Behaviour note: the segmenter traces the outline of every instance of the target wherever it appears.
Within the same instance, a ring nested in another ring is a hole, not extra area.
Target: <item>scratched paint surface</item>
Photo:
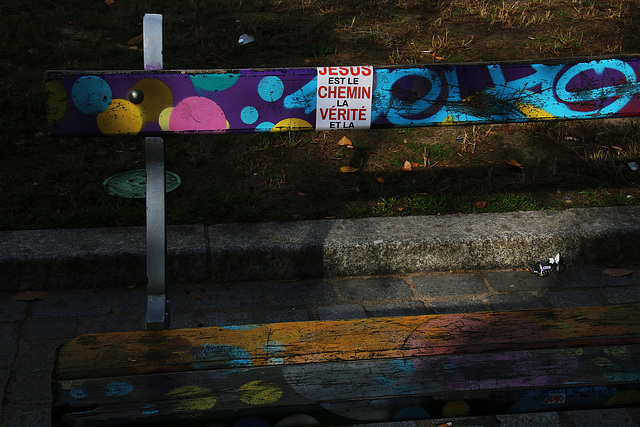
[[[295,413],[317,421],[322,425],[380,421],[588,408],[603,408],[640,403],[640,347],[636,346],[580,347],[544,350],[372,360],[236,368],[201,371],[64,381],[57,382],[54,387],[55,405],[80,420],[98,419],[108,412],[111,422],[133,420],[149,422],[167,418],[209,421],[234,426],[244,419],[260,420],[261,425],[272,426]]]
[[[434,315],[321,322],[303,322],[235,327],[82,335],[61,348],[56,374],[54,414],[90,419],[107,414],[142,420],[171,417],[210,420],[229,425],[274,425],[284,418],[299,415],[320,421],[320,425],[356,422],[447,417],[480,414],[605,407],[640,403],[640,306],[627,306]]]
[[[54,135],[82,135],[190,133],[257,132],[315,129],[317,69],[296,68],[292,69],[212,71],[48,72],[46,84],[49,130]],[[371,128],[423,126],[454,124],[635,116],[640,114],[640,95],[638,89],[640,58],[635,55],[608,58],[574,59],[532,62],[485,64],[441,64],[401,68],[374,67]]]
[[[246,326],[242,328],[228,328],[216,327],[195,329],[82,335],[61,348],[57,377],[68,380],[85,377],[89,371],[98,376],[137,374],[162,371],[169,372],[298,363],[317,363],[340,360],[361,360],[375,358],[395,358],[453,354],[500,350],[519,350],[545,348],[555,343],[581,345],[586,340],[595,345],[608,345],[613,342],[640,343],[640,305],[614,307],[600,307],[587,310],[568,310],[558,309],[415,316],[396,318],[376,318],[347,321],[297,322]],[[110,364],[103,364],[106,352]]]

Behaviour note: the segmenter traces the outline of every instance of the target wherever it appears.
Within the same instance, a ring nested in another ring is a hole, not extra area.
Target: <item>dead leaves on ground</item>
[[[614,269],[607,269],[603,271],[603,274],[614,277],[621,277],[630,275],[634,273],[634,271],[630,269],[618,268]]]
[[[128,40],[127,43],[129,45],[135,45],[139,44],[143,42],[143,34],[140,34]]]
[[[360,169],[352,166],[343,166],[340,168],[340,172],[345,173],[353,173],[358,171]]]
[[[514,159],[508,159],[510,160],[505,160],[505,164],[506,163],[509,165],[519,169],[522,170],[524,169],[522,165],[517,161]]]
[[[338,145],[342,147],[346,147],[347,148],[352,149],[354,148],[352,143],[350,139],[349,139],[345,136],[344,136],[338,141]],[[358,172],[359,168],[352,166],[343,166],[340,168],[340,172],[345,173],[353,173]]]
[[[338,141],[338,145],[342,146],[346,146],[346,147],[351,149],[354,148],[352,143],[351,140],[344,136]]]
[[[421,167],[419,163],[410,161],[411,160],[407,159],[403,163],[401,170],[404,172],[413,173],[415,168]],[[344,135],[338,142],[338,146],[345,147],[353,150],[354,146],[351,140]],[[352,173],[357,172],[360,168],[352,166],[340,166],[340,172],[345,173]],[[382,184],[385,181],[380,177],[376,177],[377,181]]]
[[[15,295],[11,297],[12,300],[19,301],[29,301],[42,300],[47,298],[51,295],[45,291],[26,291]]]
[[[420,164],[416,162],[412,162],[407,159],[404,163],[402,169],[402,171],[407,172],[414,172],[414,169],[420,166]]]

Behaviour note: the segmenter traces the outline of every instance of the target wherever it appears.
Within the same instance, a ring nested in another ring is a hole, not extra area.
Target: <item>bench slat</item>
[[[192,422],[221,422],[229,426],[246,417],[259,417],[273,425],[290,414],[301,413],[314,418],[322,425],[335,425],[349,422],[491,414],[604,407],[640,402],[640,345],[627,346],[570,348],[426,356],[395,359],[361,360],[342,362],[234,368],[218,370],[60,381],[54,387],[55,405],[53,414],[75,425],[98,425],[102,422],[124,423],[153,422],[188,419]]]
[[[135,71],[92,71],[82,72],[48,71],[46,77],[49,132],[58,136],[128,134],[152,136],[174,133],[209,133],[307,130],[316,128],[316,106],[317,70],[313,68],[283,69]],[[536,61],[460,64],[437,64],[403,67],[374,67],[374,81],[371,96],[371,128],[400,127],[533,121],[559,119],[583,119],[634,116],[640,115],[640,103],[637,77],[640,73],[640,56],[621,55],[607,58],[571,58]],[[349,122],[348,107],[338,100],[334,119],[343,130]]]
[[[472,353],[477,352],[582,346],[640,344],[640,305],[561,309],[550,309],[415,316],[398,318],[375,318],[340,321],[297,322],[222,328],[214,327],[192,329],[81,335],[60,348],[54,378],[58,380],[138,374],[252,366],[268,366],[274,358],[287,365],[292,364]]]

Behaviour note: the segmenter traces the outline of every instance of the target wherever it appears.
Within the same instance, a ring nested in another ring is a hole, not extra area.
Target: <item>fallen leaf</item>
[[[339,170],[343,173],[353,173],[358,171],[360,169],[352,166],[342,166]]]
[[[385,183],[384,182],[384,179],[381,177],[376,177],[377,182],[381,184]]]
[[[133,50],[141,50],[136,46],[132,46],[128,47],[128,49]]]
[[[434,56],[435,59],[438,60],[445,60],[445,58],[443,57],[438,56]]]
[[[415,162],[411,162],[412,167],[419,167],[420,165],[419,163]]]
[[[345,136],[339,140],[338,145],[343,146],[352,146],[352,142]]]
[[[139,35],[134,37],[128,40],[127,43],[128,45],[132,45],[139,44],[143,42],[143,35],[141,34]]]
[[[200,294],[195,293],[194,292],[193,297],[198,300],[202,300],[204,297],[204,296]]]
[[[11,297],[12,300],[21,301],[29,301],[40,300],[48,298],[51,295],[47,292],[43,291],[39,292],[33,291],[26,291],[21,293],[20,293]]]
[[[512,166],[516,167],[520,169],[523,169],[523,167],[519,162],[514,159],[509,159],[511,160],[505,160],[505,164],[506,163]]]
[[[476,207],[479,209],[484,209],[486,207],[487,203],[486,201],[480,201],[476,202]]]
[[[621,147],[617,146],[611,146],[612,148],[616,150],[621,151],[623,150]]]
[[[305,196],[305,193],[303,192],[297,192],[297,195],[301,196]]]
[[[35,53],[34,49],[31,49],[31,48],[27,50],[28,53],[32,55],[36,54]]]
[[[407,160],[406,159],[403,165],[402,170],[406,172],[413,172],[413,167],[411,162]]]
[[[105,4],[107,5],[111,5],[115,3],[115,0],[105,0]]]
[[[620,268],[618,269],[607,269],[603,271],[603,274],[614,277],[620,277],[630,275],[634,273],[634,271],[630,269],[624,269]]]

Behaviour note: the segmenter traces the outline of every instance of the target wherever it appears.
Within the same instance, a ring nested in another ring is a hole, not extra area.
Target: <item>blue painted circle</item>
[[[78,399],[82,399],[88,396],[88,394],[85,390],[80,388],[75,388],[77,389],[71,389],[69,393],[72,398]]]
[[[398,359],[399,360],[394,360],[389,363],[391,368],[395,371],[402,372],[415,372],[417,369],[414,363],[408,360]]]
[[[259,114],[257,109],[251,106],[247,106],[242,109],[241,114],[241,118],[243,122],[247,124],[251,124],[255,123],[258,119],[259,118]]]
[[[249,324],[247,325],[236,325],[222,326],[221,328],[223,329],[237,331],[243,331],[255,329],[259,327],[261,325],[253,324]]]
[[[227,345],[218,345],[210,343],[206,343],[201,346],[196,355],[196,361],[193,365],[195,369],[204,369],[208,366],[206,362],[222,361],[226,362],[229,366],[236,367],[252,366],[251,356],[244,348]]]
[[[152,415],[160,413],[158,407],[154,404],[147,404],[142,406],[142,414],[145,415]]]
[[[74,103],[79,110],[86,114],[98,114],[107,109],[112,101],[112,92],[110,87],[104,79],[96,76],[86,76],[78,78],[72,88],[72,96]]]
[[[199,90],[213,91],[216,92],[225,90],[234,85],[238,80],[240,75],[236,73],[213,73],[209,74],[196,74],[189,76],[194,87]]]
[[[133,385],[127,382],[111,382],[105,386],[105,392],[108,396],[115,397],[119,397],[127,395],[133,391]]]
[[[261,123],[254,129],[258,132],[268,132],[272,130],[275,125],[274,123],[270,122],[263,122]]]
[[[284,85],[281,79],[275,76],[266,76],[259,82],[258,87],[258,92],[261,98],[266,101],[271,102],[275,101],[281,98],[284,92]]]

